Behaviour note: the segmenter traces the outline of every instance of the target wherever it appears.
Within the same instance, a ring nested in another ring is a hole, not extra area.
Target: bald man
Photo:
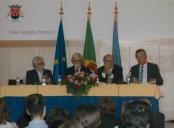
[[[111,83],[121,83],[123,82],[123,78],[122,67],[115,64],[114,63],[114,59],[112,55],[110,54],[106,54],[103,59],[104,64],[105,65],[99,68],[98,69],[98,77],[100,82]]]

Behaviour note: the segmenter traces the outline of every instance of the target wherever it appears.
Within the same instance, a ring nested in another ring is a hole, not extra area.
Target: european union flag
[[[61,81],[64,77],[64,75],[67,69],[67,64],[66,53],[65,46],[64,33],[62,20],[60,20],[59,28],[58,33],[56,48],[55,53],[54,67],[53,72],[53,82],[57,83],[58,82],[58,78],[61,78]]]
[[[121,66],[121,60],[120,49],[118,36],[118,32],[117,29],[118,31],[117,27],[117,23],[115,19],[114,21],[113,36],[112,50],[112,54],[114,58],[114,63]]]

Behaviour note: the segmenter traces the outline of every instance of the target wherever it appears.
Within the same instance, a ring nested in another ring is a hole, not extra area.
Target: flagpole
[[[115,1],[114,16],[114,19],[116,23],[116,26],[118,32],[118,14],[119,14],[117,5],[117,1]]]
[[[91,5],[91,1],[89,1],[88,6],[87,17],[87,21],[88,19],[90,23],[90,21],[92,12]]]
[[[121,61],[120,48],[119,44],[118,29],[118,12],[117,1],[115,1],[114,14],[114,21],[113,36],[112,50],[112,54],[114,58],[114,63],[120,65],[121,67]]]
[[[96,57],[95,50],[94,42],[93,37],[92,31],[90,23],[92,11],[91,6],[91,0],[89,0],[88,5],[87,16],[87,20],[86,31],[85,42],[83,54],[84,60],[84,66],[88,68],[89,70],[95,74],[97,73]]]
[[[64,13],[63,8],[63,3],[61,1],[60,5],[61,3],[60,12],[59,10],[60,19],[62,22]]]

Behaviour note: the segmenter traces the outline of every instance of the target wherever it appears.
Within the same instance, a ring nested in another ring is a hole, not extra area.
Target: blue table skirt
[[[72,96],[45,96],[46,102],[46,106],[47,112],[51,109],[57,107],[61,107],[66,108],[69,112],[72,117],[74,113],[76,108],[81,104],[92,104],[97,105],[99,104],[102,97],[98,96],[83,96],[79,98]],[[24,110],[25,101],[25,97],[5,97],[7,103],[10,111],[10,119],[13,121],[17,121],[17,120],[22,114]],[[122,105],[126,102],[131,100],[146,99],[150,100],[152,107],[152,111],[154,112],[158,112],[159,110],[159,104],[158,100],[153,97],[112,97],[112,100],[115,102],[116,106],[116,111],[115,115],[118,119],[120,117]]]

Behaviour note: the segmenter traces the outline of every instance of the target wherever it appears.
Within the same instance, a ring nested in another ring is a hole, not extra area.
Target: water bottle
[[[61,83],[61,76],[59,74],[58,79],[58,83],[56,84],[60,85]]]
[[[97,75],[97,79],[96,83],[99,84],[99,82],[100,84],[99,79]]]
[[[129,76],[127,76],[126,79],[126,83],[129,84],[130,84],[130,80],[131,80]]]
[[[110,74],[107,78],[107,84],[113,83],[112,82],[112,78]]]
[[[131,73],[130,70],[126,77],[126,83],[129,84],[130,84],[131,78]]]
[[[46,85],[46,79],[44,75],[42,77],[42,85]]]
[[[16,85],[20,85],[20,77],[18,75],[16,78]]]

